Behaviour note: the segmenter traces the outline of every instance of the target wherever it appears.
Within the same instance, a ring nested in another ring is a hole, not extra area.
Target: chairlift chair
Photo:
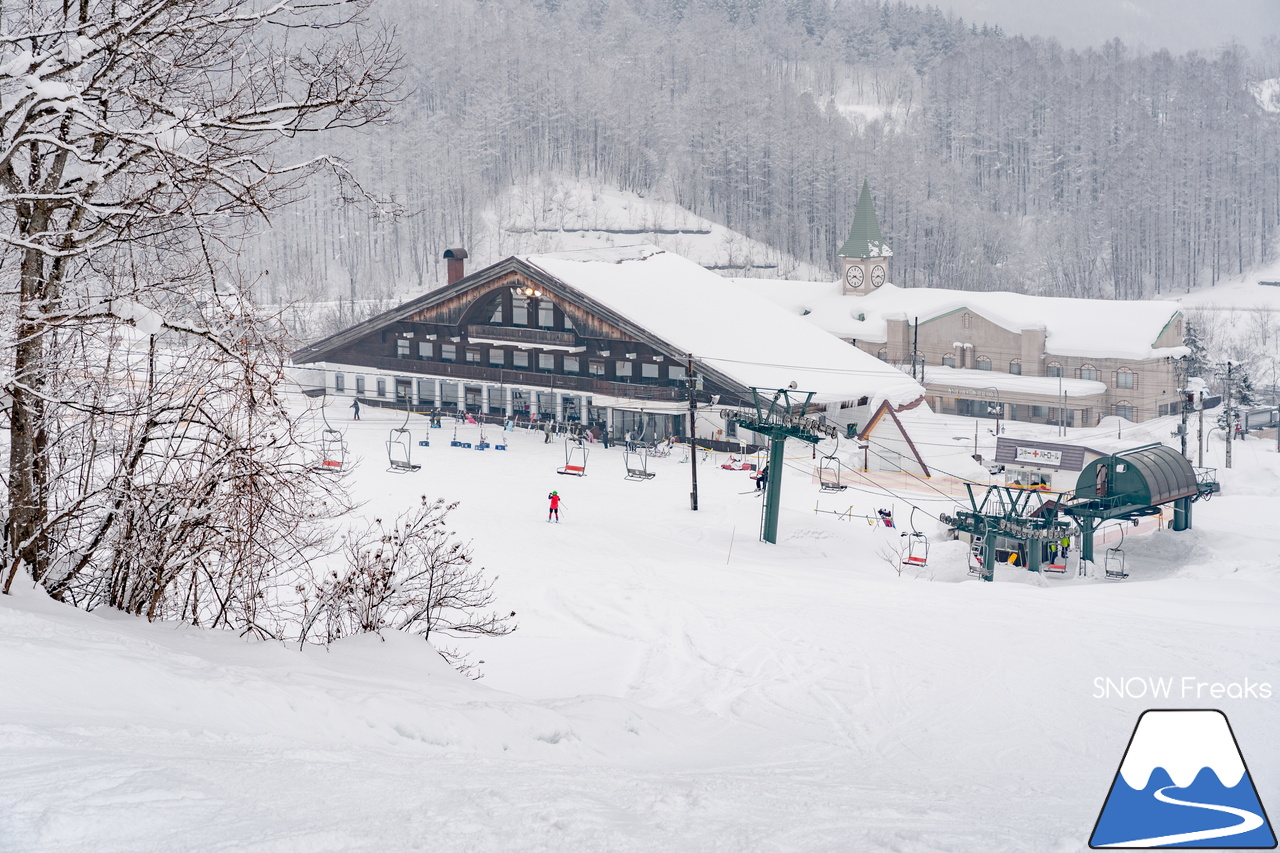
[[[1125,579],[1129,576],[1125,569],[1125,554],[1122,547],[1125,534],[1123,525],[1121,528],[1121,541],[1114,547],[1106,550],[1104,565],[1104,574],[1107,579]]]
[[[411,453],[412,437],[411,432],[407,427],[409,410],[406,406],[405,415],[405,420],[400,427],[390,430],[386,444],[389,463],[389,471],[396,473],[405,473],[419,471],[422,465],[412,463]]]
[[[317,470],[335,473],[345,469],[348,447],[343,433],[333,427],[327,420],[323,407],[321,413],[324,420],[325,426],[320,435],[320,462],[313,467]]]
[[[918,529],[914,523],[914,515],[917,509],[913,506],[910,518],[911,532],[904,532],[900,535],[906,538],[906,552],[901,563],[906,566],[926,567],[929,549],[929,541],[926,535]]]
[[[980,577],[985,580],[992,580],[985,567],[986,546],[984,537],[974,536],[971,542],[968,565],[968,573],[972,576]]]
[[[847,485],[842,482],[843,463],[836,455],[823,456],[819,463],[818,472],[821,492],[839,492],[847,489]]]
[[[642,445],[637,451],[624,451],[624,463],[627,473],[625,479],[640,481],[652,479],[656,472],[648,472],[647,465],[648,454]]]
[[[588,452],[586,447],[581,443],[565,438],[565,454],[566,462],[564,466],[558,469],[556,473],[575,476],[585,476]]]

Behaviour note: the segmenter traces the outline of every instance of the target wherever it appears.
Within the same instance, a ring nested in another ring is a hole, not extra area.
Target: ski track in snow
[[[999,568],[994,585],[966,579],[964,546],[934,540],[928,580],[899,576],[876,552],[899,533],[812,512],[817,489],[799,461],[785,469],[779,546],[756,542],[760,508],[743,473],[699,465],[700,511],[688,510],[689,465],[653,458],[653,481],[624,482],[620,450],[592,446],[586,478],[556,476],[564,448],[517,430],[507,452],[412,447],[422,472],[385,473],[385,433],[404,416],[366,408],[363,422],[341,424],[358,457],[351,479],[367,515],[394,515],[424,494],[462,501],[451,522],[497,579],[497,607],[518,612],[516,634],[456,643],[485,663],[479,684],[454,675],[421,641],[399,636],[304,652],[171,625],[149,625],[108,612],[81,614],[24,591],[0,607],[0,850],[9,851],[299,851],[910,851],[1082,851],[1136,717],[1151,700],[1094,699],[1094,677],[1152,675],[1280,684],[1276,514],[1280,511],[1280,456],[1262,451],[1227,478],[1227,493],[1196,509],[1195,530],[1126,539],[1132,578],[1122,584],[1059,577],[1037,585],[1022,570]],[[1223,703],[1260,781],[1280,774],[1273,700]],[[565,497],[560,525],[545,524],[546,494],[555,488]],[[887,498],[850,492],[838,501],[869,514]]]

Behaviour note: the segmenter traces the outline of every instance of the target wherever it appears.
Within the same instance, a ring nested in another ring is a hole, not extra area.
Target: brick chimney
[[[465,276],[465,260],[468,256],[467,250],[460,248],[452,248],[445,251],[443,257],[448,260],[447,269],[447,285],[452,285]]]

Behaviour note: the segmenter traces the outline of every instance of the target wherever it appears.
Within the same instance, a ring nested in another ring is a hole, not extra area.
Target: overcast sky
[[[1212,49],[1234,38],[1254,52],[1267,35],[1280,37],[1280,0],[935,0],[934,4],[972,21],[999,24],[1007,34],[1054,36],[1065,46],[1079,48],[1100,45],[1116,35],[1128,44],[1154,50],[1166,48],[1176,53]]]

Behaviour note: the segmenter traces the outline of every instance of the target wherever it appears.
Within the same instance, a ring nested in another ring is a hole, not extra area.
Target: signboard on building
[[[1015,460],[1019,462],[1047,465],[1058,467],[1062,465],[1062,451],[1035,447],[1017,446],[1015,452]]]

